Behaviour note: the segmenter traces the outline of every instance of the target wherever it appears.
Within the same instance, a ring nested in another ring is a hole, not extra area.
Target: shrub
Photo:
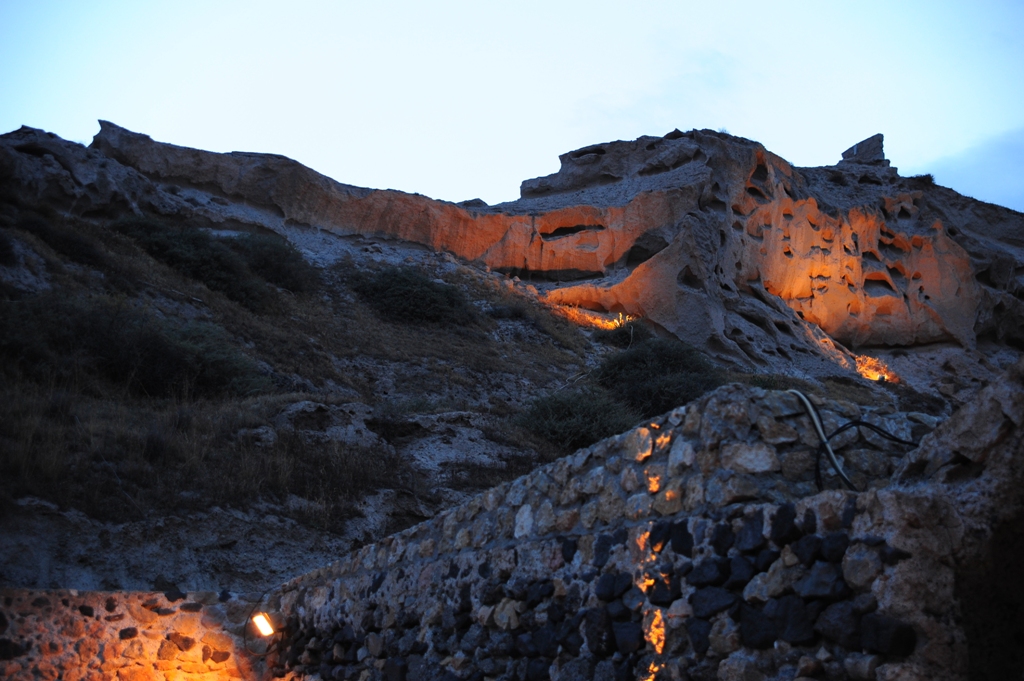
[[[427,323],[450,324],[462,326],[473,322],[477,316],[461,291],[453,286],[433,281],[417,269],[408,267],[398,268],[385,268],[373,274],[357,276],[353,288],[374,310],[386,318],[404,323]]]
[[[619,348],[628,348],[633,345],[652,339],[652,334],[641,322],[632,321],[612,329],[599,329],[593,332],[593,338],[599,342]]]
[[[256,312],[266,312],[274,302],[275,292],[249,270],[243,257],[222,242],[200,229],[176,227],[149,220],[132,220],[115,224],[115,229],[129,236],[150,255],[188,277],[200,281],[210,289],[218,292]]]
[[[927,173],[929,174],[923,174],[912,176],[907,179],[909,184],[916,189],[927,189],[935,186],[935,179],[933,174]]]
[[[667,339],[651,339],[635,345],[629,349],[606,358],[595,372],[596,381],[644,417],[653,417],[686,403],[723,383],[724,377],[699,351],[681,342]]]
[[[315,288],[319,280],[318,271],[305,260],[299,251],[288,241],[275,235],[248,234],[227,243],[242,256],[250,270],[268,282],[294,293],[306,292]]]
[[[70,300],[52,295],[0,304],[0,356],[23,373],[38,380],[76,382],[85,377],[99,377],[128,388],[132,393],[147,396],[192,396],[226,394],[243,395],[268,389],[269,381],[258,373],[255,363],[229,343],[222,329],[210,323],[193,322],[180,326],[108,299]]]
[[[32,217],[21,220],[18,224],[18,229],[33,234],[59,253],[78,263],[93,267],[104,267],[107,263],[107,259],[104,254],[93,240],[72,229],[49,222],[39,218]]]
[[[572,391],[557,392],[533,400],[521,420],[523,426],[561,448],[571,451],[624,431],[636,424],[642,417],[639,413],[625,406],[600,389],[581,389]]]

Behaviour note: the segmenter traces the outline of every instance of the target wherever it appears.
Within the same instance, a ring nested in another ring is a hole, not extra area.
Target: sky
[[[521,181],[558,171],[558,154],[595,143],[701,127],[754,139],[797,166],[833,165],[847,147],[878,132],[884,133],[886,155],[903,175],[933,173],[938,182],[968,195],[1024,211],[1024,23],[1024,0],[830,1],[531,1],[413,2],[154,0],[0,0],[0,133],[30,125],[87,145],[104,119],[164,142],[222,152],[237,150],[283,154],[343,183],[413,192],[452,202],[479,197],[491,204],[518,198]]]

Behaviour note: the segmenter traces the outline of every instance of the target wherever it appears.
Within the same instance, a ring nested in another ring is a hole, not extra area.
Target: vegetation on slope
[[[9,202],[0,204],[0,265],[27,268],[26,251],[49,286],[34,293],[0,283],[0,510],[13,499],[31,494],[100,519],[120,521],[220,506],[244,508],[264,502],[277,503],[286,515],[333,530],[356,512],[356,503],[375,489],[399,487],[430,497],[420,473],[407,461],[379,449],[372,451],[328,441],[309,441],[283,431],[273,442],[252,436],[289,405],[308,398],[327,405],[359,401],[400,427],[412,414],[465,408],[494,418],[486,436],[525,453],[500,468],[456,463],[447,470],[452,481],[471,489],[516,476],[557,454],[557,449],[514,423],[524,404],[488,391],[488,387],[522,377],[539,385],[578,370],[585,340],[578,330],[537,305],[455,267],[434,272],[343,261],[322,271],[310,266],[292,246],[275,235],[236,235],[225,238],[186,221],[73,219]],[[491,333],[502,321],[478,310],[512,309],[532,336],[530,342],[497,342]],[[380,378],[391,377],[399,392],[381,390]],[[283,505],[296,496],[304,503]]]

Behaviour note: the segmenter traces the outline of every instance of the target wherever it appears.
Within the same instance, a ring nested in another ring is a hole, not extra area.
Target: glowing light
[[[666,634],[665,623],[660,609],[654,609],[645,633],[645,637],[650,646],[654,649],[655,653],[661,655],[664,649],[666,640]]]
[[[577,325],[595,329],[613,330],[619,328],[636,319],[634,316],[618,313],[617,317],[590,311],[573,306],[556,305],[551,308],[556,314]]]
[[[653,494],[658,492],[661,488],[661,476],[656,473],[649,473],[647,477],[647,486],[649,493]]]
[[[655,661],[651,661],[647,669],[642,673],[645,674],[641,677],[641,681],[654,681],[657,674],[660,671],[665,667],[665,663],[659,663]]]
[[[899,383],[900,379],[884,362],[879,359],[867,356],[856,356],[857,371],[863,377],[873,381],[883,381],[893,383]]]
[[[266,614],[261,612],[252,617],[252,621],[261,635],[265,637],[270,636],[274,634],[274,630],[269,620],[269,618]]]

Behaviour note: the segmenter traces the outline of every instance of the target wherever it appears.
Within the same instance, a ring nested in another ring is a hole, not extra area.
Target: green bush
[[[384,317],[396,321],[408,323],[433,323],[463,326],[474,322],[476,314],[461,291],[453,286],[433,281],[417,269],[408,267],[384,269],[372,274],[357,276],[353,288],[374,310]]]
[[[251,272],[244,258],[223,242],[214,238],[207,232],[199,229],[171,226],[149,220],[131,220],[115,224],[115,229],[129,236],[150,255],[188,277],[200,281],[210,289],[218,292],[256,312],[267,312],[275,302],[276,294],[265,282]]]
[[[255,363],[230,343],[222,329],[212,324],[197,322],[180,325],[156,318],[137,309],[104,298],[68,300],[54,294],[25,300],[0,302],[0,353],[8,369],[16,367],[21,373],[37,380],[76,383],[87,377],[102,378],[142,396],[183,397],[226,394],[241,395],[264,391],[270,387],[269,381],[258,373]]]
[[[275,235],[248,234],[239,238],[227,242],[233,249],[242,256],[250,270],[268,282],[294,293],[306,292],[314,289],[320,280],[317,270],[305,260],[299,251],[288,241]]]
[[[596,381],[613,395],[645,417],[653,417],[686,403],[723,383],[725,378],[699,351],[679,341],[667,339],[652,339],[634,345],[629,349],[606,358],[595,372]]]
[[[571,451],[624,431],[635,425],[642,417],[639,413],[617,401],[606,392],[599,389],[581,389],[571,391],[557,392],[535,399],[522,417],[522,425],[536,434],[563,449]]]
[[[23,231],[33,234],[59,253],[78,263],[93,267],[102,267],[107,265],[107,259],[95,241],[69,228],[51,223],[40,218],[31,217],[21,220],[17,226]]]
[[[652,334],[641,322],[632,321],[612,329],[599,329],[593,332],[593,338],[599,342],[619,348],[628,348],[635,344],[643,342],[652,338]]]

